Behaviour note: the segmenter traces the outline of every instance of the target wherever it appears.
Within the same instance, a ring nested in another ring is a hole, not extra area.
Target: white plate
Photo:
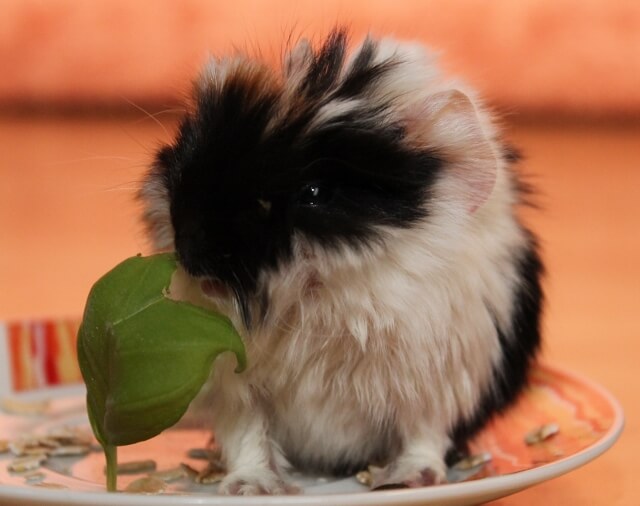
[[[66,488],[53,489],[27,484],[24,476],[7,471],[7,466],[12,457],[7,454],[0,455],[0,504],[13,506],[76,505],[112,506],[243,505],[429,505],[459,505],[476,504],[505,496],[580,467],[606,451],[618,438],[623,428],[624,418],[620,404],[601,387],[579,376],[547,366],[540,366],[534,372],[531,386],[519,402],[504,416],[492,422],[474,442],[473,451],[489,451],[494,458],[473,480],[425,488],[369,492],[354,479],[339,479],[293,475],[294,480],[304,489],[304,494],[293,496],[226,497],[216,495],[216,485],[192,485],[186,478],[173,484],[169,492],[161,495],[109,494],[104,491],[103,456],[99,451],[85,457],[61,457],[50,459],[41,470],[45,475],[44,482]],[[33,417],[0,413],[0,439],[13,439],[28,433],[44,434],[51,429],[69,425],[88,425],[81,390],[72,395],[68,389],[61,397],[52,399],[46,415]],[[186,458],[186,449],[205,445],[207,433],[190,429],[172,429],[147,442],[119,449],[119,461],[155,459],[159,469],[175,467],[181,462],[202,467],[203,463]],[[530,430],[550,421],[560,425],[560,432],[550,440],[528,447],[523,441],[524,435]],[[137,476],[119,476],[119,487],[123,488]]]

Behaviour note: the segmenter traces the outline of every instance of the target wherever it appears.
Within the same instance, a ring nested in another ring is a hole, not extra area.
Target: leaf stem
[[[117,447],[114,445],[104,445],[103,448],[106,459],[107,490],[109,492],[113,492],[117,491]]]

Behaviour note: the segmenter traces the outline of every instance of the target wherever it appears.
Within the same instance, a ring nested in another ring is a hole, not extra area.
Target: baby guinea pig
[[[245,341],[249,366],[243,374],[234,374],[235,360],[231,354],[218,359],[206,396],[211,406],[211,422],[229,472],[218,488],[225,494],[275,494],[295,492],[285,476],[288,467],[315,472],[346,474],[377,464],[373,487],[392,485],[419,486],[444,483],[447,452],[461,447],[495,414],[510,404],[526,384],[528,371],[539,347],[542,268],[533,236],[517,219],[514,208],[521,202],[521,186],[511,168],[514,159],[475,93],[458,81],[442,77],[428,52],[419,45],[368,38],[348,55],[346,32],[337,29],[316,49],[303,40],[287,55],[280,71],[243,56],[209,60],[194,86],[192,101],[174,142],[160,150],[140,192],[149,234],[158,250],[174,250],[197,291],[231,319]]]

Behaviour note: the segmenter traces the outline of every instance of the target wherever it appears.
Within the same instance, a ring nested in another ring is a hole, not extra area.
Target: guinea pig
[[[517,206],[526,200],[513,166],[516,157],[502,138],[491,115],[469,86],[441,74],[428,50],[417,44],[368,37],[351,52],[345,31],[337,28],[316,48],[303,39],[286,55],[280,69],[242,55],[210,59],[195,83],[192,96],[174,142],[160,149],[140,189],[146,226],[157,251],[173,250],[197,291],[232,320],[247,346],[248,368],[236,375],[233,356],[218,358],[210,382],[211,423],[229,473],[218,486],[221,494],[276,494],[296,492],[286,472],[290,469],[345,475],[376,464],[372,488],[400,485],[412,487],[445,483],[447,453],[462,447],[491,417],[511,404],[525,387],[529,370],[540,348],[541,264],[535,237],[518,221]]]

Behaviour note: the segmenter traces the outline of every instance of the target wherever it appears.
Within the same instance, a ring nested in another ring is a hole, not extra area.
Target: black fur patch
[[[520,283],[514,295],[515,303],[512,316],[511,327],[507,332],[498,328],[502,357],[493,374],[492,390],[486,393],[479,404],[475,414],[471,419],[462,422],[454,429],[452,434],[455,450],[465,452],[467,441],[479,431],[489,420],[494,415],[501,412],[515,401],[526,385],[530,367],[540,347],[540,324],[543,301],[543,294],[541,286],[541,279],[543,268],[537,249],[535,240],[531,236],[529,249],[525,252],[518,265],[518,276]]]
[[[367,90],[373,85],[399,62],[393,59],[385,60],[378,63],[373,62],[377,48],[377,44],[371,40],[366,40],[356,57],[348,73],[343,79],[335,92],[335,97],[346,98],[355,97],[359,95],[366,94]]]
[[[345,30],[335,30],[329,36],[322,47],[314,54],[307,73],[300,86],[300,91],[305,94],[317,98],[326,93],[335,86],[345,61],[347,37]]]
[[[389,121],[380,106],[361,106],[308,130],[308,125],[319,109],[337,95],[358,96],[391,68],[388,64],[373,64],[374,43],[365,44],[352,69],[341,79],[346,39],[343,32],[335,32],[315,54],[300,90],[299,105],[287,110],[277,79],[254,66],[241,67],[227,77],[222,87],[210,87],[198,93],[196,111],[184,118],[175,145],[162,149],[157,156],[156,169],[169,190],[171,215],[177,253],[182,264],[193,275],[215,277],[228,284],[246,306],[246,297],[255,293],[260,272],[273,268],[290,258],[293,234],[300,233],[329,249],[345,243],[363,248],[377,239],[376,226],[407,227],[424,216],[430,188],[440,171],[442,162],[434,153],[410,149],[403,142],[405,132],[403,126]]]

